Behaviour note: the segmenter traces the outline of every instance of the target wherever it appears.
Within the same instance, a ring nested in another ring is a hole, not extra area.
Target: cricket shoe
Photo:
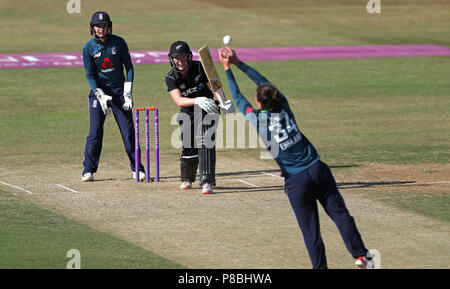
[[[143,182],[145,179],[146,181],[146,177],[145,172],[141,171],[139,171],[139,181]],[[136,179],[136,174],[133,170],[132,174],[132,178],[135,179]]]
[[[180,186],[180,189],[184,190],[188,189],[191,189],[192,187],[192,183],[188,181],[183,181]]]
[[[81,179],[83,182],[87,182],[94,181],[94,178],[93,173],[88,172],[83,174]]]
[[[364,256],[361,256],[357,258],[355,264],[358,268],[363,269],[374,269],[374,263],[372,258],[368,258]]]
[[[209,183],[205,183],[202,188],[202,193],[205,194],[212,194],[213,192],[213,188],[211,184]]]

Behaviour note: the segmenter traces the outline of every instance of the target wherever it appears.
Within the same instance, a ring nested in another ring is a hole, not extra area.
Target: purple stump
[[[135,110],[135,168],[136,182],[139,182],[139,172],[140,156],[139,137],[139,111],[137,110]]]
[[[155,182],[159,182],[159,121],[158,123],[159,119],[158,109],[155,109],[154,114],[154,128],[155,148]]]
[[[145,172],[146,182],[149,182],[150,180],[150,154],[149,135],[149,110],[146,109],[145,112]]]

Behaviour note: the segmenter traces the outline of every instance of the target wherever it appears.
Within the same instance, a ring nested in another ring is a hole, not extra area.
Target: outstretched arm
[[[224,60],[227,56],[229,60],[228,66],[227,64],[226,64],[229,69],[231,63],[235,65],[242,71],[258,86],[270,83],[267,79],[256,70],[250,66],[242,62],[237,56],[234,50],[233,50],[229,47],[225,47],[219,50],[219,54]],[[224,69],[227,70],[225,66],[224,65]]]
[[[240,61],[226,50],[230,48],[226,47],[219,50],[219,54],[220,60],[223,66],[227,76],[227,79],[231,93],[238,109],[245,115],[253,111],[253,109],[251,105],[245,97],[241,93],[238,86],[230,67],[231,63],[236,64],[240,62]]]
[[[243,72],[258,86],[269,84],[273,86],[274,86],[269,80],[255,69],[249,65],[239,60],[237,56],[235,51],[228,47],[225,47],[221,49],[219,54],[223,54],[223,56],[229,55],[228,56],[230,60],[229,62],[235,65]],[[281,93],[280,93],[284,104],[289,105],[287,100],[285,96]]]
[[[237,65],[238,68],[246,74],[249,78],[253,80],[254,83],[258,86],[269,84],[273,85],[273,84],[257,71],[257,70],[250,66],[240,61]],[[280,97],[281,97],[284,104],[288,106],[288,102],[285,96],[281,93],[280,92]]]
[[[257,86],[259,86],[270,83],[270,81],[268,80],[256,70],[243,62],[239,62],[239,63],[237,66],[240,70],[244,72]]]

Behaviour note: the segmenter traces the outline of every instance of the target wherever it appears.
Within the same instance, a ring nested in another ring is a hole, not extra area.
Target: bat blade
[[[221,88],[222,88],[222,84],[217,71],[216,69],[209,50],[208,46],[202,46],[204,47],[200,48],[198,52],[203,68],[204,69],[210,84],[212,90],[215,92]]]
[[[234,112],[234,107],[231,101],[227,101],[224,92],[222,88],[222,83],[220,79],[217,71],[211,56],[208,46],[204,46],[199,49],[198,53],[204,70],[209,81],[210,86],[220,103],[220,107],[222,107],[226,113],[230,112]]]

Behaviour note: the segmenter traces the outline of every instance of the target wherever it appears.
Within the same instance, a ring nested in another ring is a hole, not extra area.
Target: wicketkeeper
[[[129,159],[133,178],[135,178],[135,137],[132,113],[133,102],[132,91],[134,71],[128,47],[124,39],[112,34],[112,23],[109,16],[106,12],[100,11],[94,13],[91,19],[90,26],[91,35],[95,36],[83,46],[83,58],[86,75],[90,87],[89,100],[89,114],[90,122],[89,133],[86,139],[83,166],[82,181],[94,181],[94,174],[98,168],[102,145],[104,123],[107,115],[113,113],[120,130],[127,155]],[[145,180],[144,167],[140,164],[139,179]],[[124,67],[126,71],[126,79],[124,75]]]

